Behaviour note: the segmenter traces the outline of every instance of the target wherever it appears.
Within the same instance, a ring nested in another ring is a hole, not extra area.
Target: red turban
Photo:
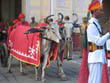
[[[102,2],[101,4],[98,0],[94,0],[89,6],[88,11],[90,12],[94,10],[100,9],[104,9],[103,8]]]
[[[14,21],[13,19],[13,24],[15,24],[19,22],[18,18],[17,20],[16,18]]]
[[[25,17],[25,15],[21,13],[22,14],[19,14],[18,18],[20,19]]]

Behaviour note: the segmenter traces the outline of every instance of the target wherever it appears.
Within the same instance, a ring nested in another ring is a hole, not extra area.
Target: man
[[[32,22],[30,24],[31,27],[33,28],[37,26],[39,24],[35,21],[35,17],[33,17],[31,18]]]
[[[13,20],[12,24],[13,22],[13,27],[16,28],[16,24],[20,21],[17,19]]]
[[[86,17],[82,17],[82,23],[80,24],[81,26],[81,35],[84,35],[86,24]]]
[[[66,58],[69,60],[73,59],[72,58],[72,37],[73,25],[71,21],[70,23],[70,19],[69,16],[65,16],[64,19],[65,22],[64,27],[65,38],[66,44]]]
[[[106,41],[107,41],[110,36],[110,34],[108,31],[106,34],[102,35],[102,30],[100,25],[98,21],[98,20],[101,16],[103,13],[102,8],[103,10],[103,7],[101,3],[98,1],[96,0],[94,1],[90,4],[88,9],[89,11],[90,13],[91,11],[92,17],[89,21],[89,24],[87,30],[87,35],[89,47],[88,60],[89,72],[89,76],[88,83],[101,83],[102,73],[103,64],[107,63],[106,62],[105,50],[104,45]]]
[[[21,13],[21,15],[20,13],[18,17],[19,21],[18,23],[17,21],[16,27],[20,25],[26,26],[30,26],[29,25],[27,21],[25,21],[25,15]]]

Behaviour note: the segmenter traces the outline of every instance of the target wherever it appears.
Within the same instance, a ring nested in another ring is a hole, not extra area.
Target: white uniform
[[[88,53],[88,57],[89,71],[90,75],[89,73],[89,78],[88,83],[101,83],[101,78],[102,70],[102,66],[105,62],[106,63],[105,49],[103,48],[104,49],[99,49],[92,52],[90,52]],[[96,18],[92,17],[89,21],[90,24],[89,25],[87,29],[87,34],[88,42],[90,42],[94,43],[98,46],[104,46],[105,43],[110,35],[109,32],[102,36],[99,32],[98,29],[99,29],[101,33],[102,31],[100,25],[98,22],[98,20]],[[96,26],[97,24],[97,28]]]

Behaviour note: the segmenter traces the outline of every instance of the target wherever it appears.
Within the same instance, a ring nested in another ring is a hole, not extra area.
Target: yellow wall
[[[73,11],[73,5],[72,7],[73,0],[61,0],[62,1],[58,0],[53,0],[53,5],[51,4],[52,0],[22,0],[22,12],[26,14],[26,20],[29,21],[31,20],[29,19],[33,16],[35,16],[37,21],[38,21],[43,18],[51,14],[52,10],[53,11],[53,14],[57,16],[58,13],[61,12],[65,15],[69,15],[71,18]],[[54,9],[51,10],[52,7]],[[63,3],[61,2],[63,1]]]
[[[60,12],[63,13],[64,16],[68,15],[68,17],[69,15],[72,21],[73,6],[72,3],[73,5],[73,0],[53,0],[53,4],[54,2],[53,6],[53,10],[50,11],[53,11],[53,15],[54,13],[57,18],[57,14]]]
[[[88,6],[92,0],[74,0],[73,5],[73,11],[78,14],[79,18],[79,23],[82,22],[82,17],[87,16],[88,8]]]
[[[87,15],[88,8],[88,4],[89,4],[91,0],[22,0],[22,12],[26,14],[26,20],[30,21],[30,18],[33,16],[35,16],[37,21],[38,21],[43,18],[51,14],[54,14],[57,20],[57,14],[60,12],[64,14],[64,16],[69,15],[72,21],[74,18],[72,16],[73,13],[77,13],[79,17],[79,22],[81,22],[81,19],[82,17]]]
[[[29,21],[31,20],[29,19],[33,16],[35,16],[36,20],[37,21],[38,21],[43,18],[49,15],[50,15],[50,0],[22,0],[22,12],[26,14],[26,20]]]

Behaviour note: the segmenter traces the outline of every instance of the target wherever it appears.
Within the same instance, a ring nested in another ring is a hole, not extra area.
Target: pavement
[[[58,76],[58,70],[56,61],[52,61],[51,64],[51,66],[50,67],[46,69],[46,73],[45,78],[48,82],[49,83],[77,83],[79,70],[80,69],[81,59],[83,58],[79,58],[80,56],[80,51],[75,51],[73,54],[73,60],[67,61],[69,60],[64,60],[63,67],[65,73],[67,77],[67,81],[61,81],[59,77]],[[12,64],[12,73],[8,73],[7,68],[1,67],[1,64],[0,67],[0,83],[42,83],[39,81],[37,81],[33,78],[35,78],[34,75],[35,77],[34,72],[34,67],[32,66],[28,66],[24,65],[24,69],[25,75],[22,75],[19,71],[19,61],[18,61],[15,59],[13,59]],[[39,70],[39,76],[41,76],[41,70]]]

